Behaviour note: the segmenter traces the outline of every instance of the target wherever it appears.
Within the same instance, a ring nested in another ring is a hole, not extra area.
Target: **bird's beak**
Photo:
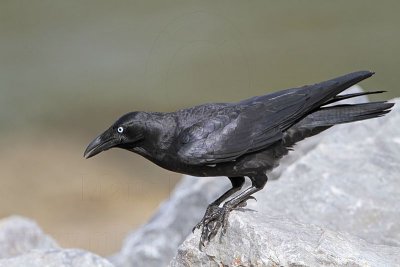
[[[93,157],[94,156],[101,152],[109,149],[115,146],[116,144],[116,142],[114,138],[110,138],[104,139],[103,135],[101,135],[97,137],[89,144],[84,153],[84,157],[87,158]]]

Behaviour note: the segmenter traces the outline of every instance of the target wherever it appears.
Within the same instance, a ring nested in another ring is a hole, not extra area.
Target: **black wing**
[[[272,94],[248,99],[238,103],[225,106],[210,116],[204,117],[182,131],[178,138],[179,147],[178,156],[184,163],[192,165],[214,164],[231,161],[245,154],[263,149],[282,139],[284,131],[347,88],[372,75],[372,72],[356,72],[338,78],[314,85],[280,91]]]

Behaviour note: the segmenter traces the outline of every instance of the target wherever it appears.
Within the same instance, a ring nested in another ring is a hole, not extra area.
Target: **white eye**
[[[124,129],[123,127],[118,127],[117,129],[118,133],[123,133]]]

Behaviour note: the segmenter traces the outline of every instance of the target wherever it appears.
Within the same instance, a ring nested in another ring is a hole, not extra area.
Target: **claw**
[[[198,223],[192,228],[192,233],[194,233],[196,229],[200,229],[200,228],[203,224],[204,217],[203,220],[202,220]]]
[[[244,199],[236,205],[235,204],[234,209],[238,208],[242,208],[247,206],[247,201],[251,199],[255,200],[256,202],[257,200],[256,198],[252,196],[248,196],[248,197]]]
[[[217,233],[219,228],[221,227],[221,222],[217,221],[215,223],[214,221],[213,227],[210,229],[209,227],[208,231],[209,231],[207,239],[208,242],[215,237]]]
[[[231,202],[231,203],[227,202],[221,207],[214,205],[210,205],[207,209],[202,219],[192,230],[193,233],[197,229],[201,228],[201,232],[199,246],[199,250],[202,251],[203,247],[213,239],[221,228],[221,234],[225,236],[228,225],[228,220],[230,212],[234,209],[246,206],[247,204],[247,200],[252,199],[257,200],[252,196],[250,196],[236,204]]]
[[[223,219],[222,230],[222,234],[225,235],[226,233],[226,231],[228,227],[228,222],[229,212],[227,215],[226,213]]]
[[[205,245],[201,239],[200,238],[199,246],[199,250],[202,251],[203,251],[202,248],[206,246]]]

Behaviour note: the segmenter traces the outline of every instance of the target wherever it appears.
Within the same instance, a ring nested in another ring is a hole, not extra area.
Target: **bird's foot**
[[[226,202],[222,207],[215,205],[209,205],[202,220],[192,229],[193,233],[197,229],[201,228],[202,231],[200,239],[199,248],[201,251],[203,246],[205,248],[206,243],[210,242],[211,239],[215,237],[221,227],[222,231],[222,234],[225,234],[228,226],[228,221],[229,215],[232,210],[244,207],[247,205],[247,200],[256,198],[249,196],[248,197],[238,202],[234,201],[230,202]]]
[[[223,205],[223,207],[214,206],[211,210],[207,209],[206,213],[202,221],[198,224],[198,228],[201,228],[201,234],[199,246],[200,251],[213,237],[215,237],[218,232],[220,228],[225,229],[227,225],[229,213],[233,209],[227,205]]]
[[[215,214],[217,214],[220,208],[219,209],[218,205],[212,204],[210,204],[207,208],[205,213],[203,217],[200,222],[196,224],[197,225],[193,227],[192,232],[195,233],[193,232],[197,229],[199,229],[205,225],[214,217],[215,217]]]

